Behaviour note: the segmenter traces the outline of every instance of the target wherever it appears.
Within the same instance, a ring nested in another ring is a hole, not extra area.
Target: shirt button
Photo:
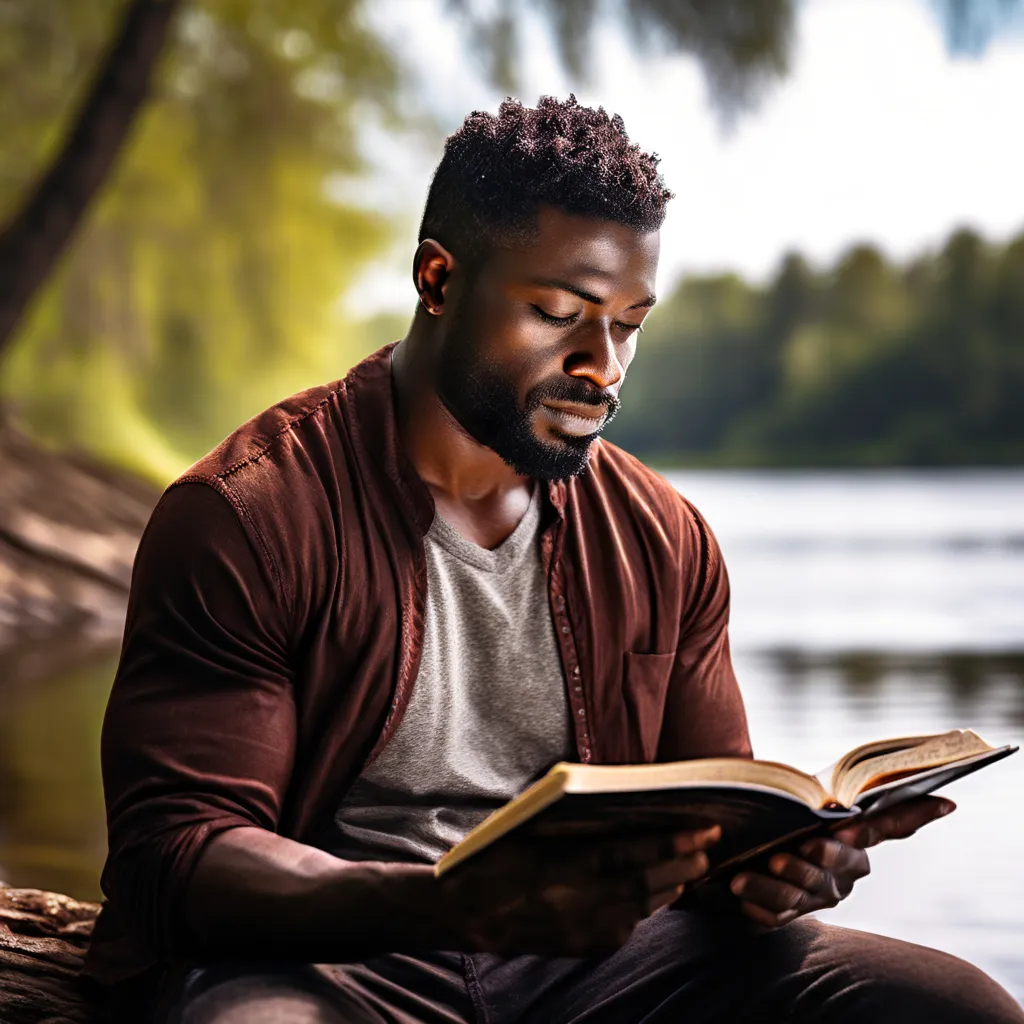
[[[591,753],[589,747],[584,747],[582,751],[582,757],[585,759],[590,759]]]
[[[578,685],[574,687],[574,691],[577,695],[582,694],[582,687]]]
[[[579,676],[580,674],[580,670],[579,666],[574,666],[572,672],[574,676]]]
[[[585,715],[585,709],[581,707],[581,708],[578,709],[578,715],[582,717],[583,716]]]
[[[570,631],[570,627],[567,625],[562,625],[561,628],[561,632],[564,634],[568,634]]]
[[[565,604],[565,598],[561,595],[555,595],[555,603],[556,607],[560,609],[564,608]]]

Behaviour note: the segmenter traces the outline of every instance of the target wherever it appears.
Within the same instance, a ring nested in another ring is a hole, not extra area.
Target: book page
[[[994,749],[971,730],[952,730],[912,747],[888,752],[854,763],[837,782],[836,797],[844,806],[852,806],[860,793],[889,780],[949,763]]]
[[[892,738],[862,744],[846,753],[838,761],[814,774],[829,792],[836,793],[840,787],[843,779],[853,766],[875,756],[891,752],[919,746],[941,734],[927,734],[921,735]]]
[[[857,807],[863,813],[873,813],[915,797],[931,793],[960,778],[1016,752],[1018,748],[1011,744],[957,760],[951,763],[916,772],[904,777],[874,785],[864,791],[857,800]]]
[[[777,790],[795,797],[816,810],[832,800],[816,778],[790,766],[775,762],[735,758],[708,758],[690,761],[652,764],[608,766],[561,763],[555,767],[564,772],[566,792],[575,793],[601,792],[625,792],[675,788],[704,783],[721,784],[753,785]]]

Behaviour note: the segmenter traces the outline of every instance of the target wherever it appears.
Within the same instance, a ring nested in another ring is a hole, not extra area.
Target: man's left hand
[[[756,923],[769,927],[781,926],[805,914],[835,906],[851,892],[855,882],[869,873],[870,865],[865,849],[887,840],[908,837],[923,826],[955,810],[955,804],[944,798],[924,796],[870,816],[837,830],[832,836],[810,839],[801,846],[798,854],[775,853],[768,862],[769,875],[742,871],[731,882],[731,890],[740,899],[743,912]]]

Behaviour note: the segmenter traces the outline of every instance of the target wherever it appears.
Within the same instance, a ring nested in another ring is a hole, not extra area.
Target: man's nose
[[[618,348],[607,326],[602,323],[596,323],[588,330],[576,333],[574,352],[566,359],[565,370],[570,376],[586,378],[603,391],[608,391],[613,397],[620,386],[625,370]]]

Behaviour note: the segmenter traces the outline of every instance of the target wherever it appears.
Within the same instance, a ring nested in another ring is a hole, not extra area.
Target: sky
[[[853,243],[870,241],[900,260],[939,245],[952,229],[966,224],[997,241],[1024,229],[1024,134],[1021,130],[1020,98],[1024,96],[1024,33],[996,38],[981,56],[950,56],[941,26],[925,0],[804,0],[800,7],[791,73],[729,132],[709,106],[703,77],[692,59],[633,53],[622,35],[609,26],[595,34],[594,82],[575,87],[559,66],[540,23],[529,24],[520,98],[531,104],[543,92],[563,96],[574,90],[581,101],[620,113],[633,140],[661,155],[664,178],[676,194],[663,230],[659,289],[666,291],[683,274],[734,271],[761,282],[769,277],[783,253],[795,249],[825,266]],[[373,20],[423,80],[416,98],[435,114],[445,132],[453,130],[471,109],[496,110],[503,94],[487,83],[467,56],[442,0],[379,0]],[[362,201],[408,220],[394,251],[370,267],[356,287],[360,309],[407,311],[414,296],[407,269],[415,243],[416,223],[441,146],[441,138],[369,132],[366,150],[379,169],[359,190]]]

